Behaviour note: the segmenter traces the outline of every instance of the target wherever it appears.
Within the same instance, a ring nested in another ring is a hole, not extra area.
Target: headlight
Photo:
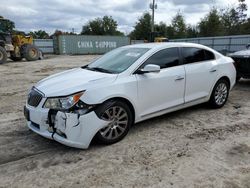
[[[72,107],[78,102],[80,98],[84,93],[85,92],[79,92],[81,93],[77,93],[66,97],[62,97],[48,98],[45,103],[43,107],[46,108],[58,110],[66,110]]]

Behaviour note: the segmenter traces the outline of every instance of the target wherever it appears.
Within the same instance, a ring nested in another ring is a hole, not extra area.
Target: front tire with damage
[[[130,128],[133,123],[133,115],[129,107],[126,103],[123,102],[118,100],[109,100],[101,105],[96,111],[97,115],[102,119],[110,122],[107,126],[103,128],[96,134],[96,138],[103,144],[110,145],[108,144],[113,144],[123,139],[127,134]]]

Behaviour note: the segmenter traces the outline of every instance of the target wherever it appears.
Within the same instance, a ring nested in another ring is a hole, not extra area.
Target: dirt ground
[[[43,60],[35,62],[10,62],[0,66],[0,187],[126,187],[178,187],[210,188],[214,187],[225,188],[237,188],[241,187],[250,188],[250,80],[241,80],[231,93],[227,105],[221,109],[211,110],[204,104],[169,114],[140,123],[132,127],[128,135],[119,143],[109,146],[104,146],[93,143],[88,150],[81,150],[70,148],[44,138],[28,130],[23,114],[23,107],[29,88],[39,80],[54,73],[83,65],[97,57],[95,56],[50,56]]]

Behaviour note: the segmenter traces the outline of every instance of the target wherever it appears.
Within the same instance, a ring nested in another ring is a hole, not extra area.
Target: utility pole
[[[151,29],[152,34],[154,31],[154,16],[155,4],[155,0],[153,0],[153,3],[152,3],[150,8],[152,9],[152,16]]]
[[[153,3],[150,3],[150,9],[152,9],[152,14],[151,29],[151,42],[154,38],[154,17],[155,9],[157,9],[157,3],[156,5],[155,0],[153,0]]]

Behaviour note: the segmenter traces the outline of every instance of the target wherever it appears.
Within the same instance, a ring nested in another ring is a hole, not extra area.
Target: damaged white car
[[[198,44],[178,43],[150,43],[121,47],[110,52],[86,66],[66,71],[46,78],[39,82],[30,90],[26,104],[24,108],[24,113],[27,120],[29,129],[44,137],[55,140],[65,145],[83,149],[88,148],[94,136],[104,144],[111,144],[119,141],[124,138],[133,124],[153,117],[201,103],[208,102],[215,108],[221,107],[226,103],[230,89],[234,86],[236,78],[236,72],[231,58],[226,57],[215,51],[207,47]]]

